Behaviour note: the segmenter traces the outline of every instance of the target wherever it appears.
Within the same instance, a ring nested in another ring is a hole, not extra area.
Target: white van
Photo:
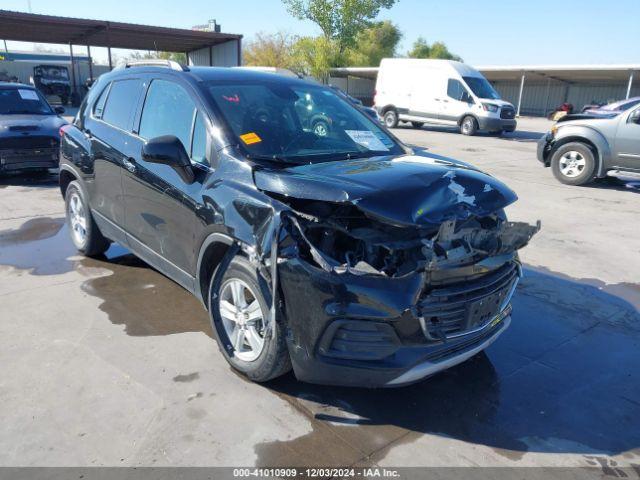
[[[473,68],[461,62],[445,60],[413,59],[383,59],[378,73],[374,105],[387,127],[392,128],[396,127],[399,121],[411,122],[416,129],[427,123],[458,126],[463,134],[472,135],[481,130],[499,133],[515,131],[516,125],[514,105],[500,99],[499,95],[482,74]]]

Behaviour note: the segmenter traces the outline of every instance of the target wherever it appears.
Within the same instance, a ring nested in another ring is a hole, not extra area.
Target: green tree
[[[462,58],[449,51],[447,46],[442,42],[436,42],[431,45],[423,38],[419,37],[414,43],[411,50],[406,54],[411,58],[436,59],[442,59],[462,61]]]
[[[349,66],[379,66],[380,62],[383,58],[388,58],[396,56],[396,51],[398,44],[402,38],[402,34],[397,26],[389,21],[382,21],[374,24],[358,33],[356,37],[355,45],[347,50],[346,59]]]
[[[397,0],[282,0],[289,13],[300,20],[309,20],[317,24],[321,30],[326,44],[332,43],[337,48],[339,53],[343,54],[348,47],[352,47],[355,43],[356,36],[363,30],[371,25],[373,21],[378,15],[381,9],[387,9],[393,6]]]
[[[273,34],[269,34],[262,32],[257,33],[254,39],[246,45],[243,51],[243,64],[249,66],[266,66],[291,69],[294,67],[293,48],[298,38],[293,37],[285,32],[280,31]]]
[[[338,67],[344,65],[344,57],[340,52],[336,42],[323,36],[317,37],[301,37],[294,45],[292,51],[293,55],[291,69],[297,73],[304,75],[310,75],[320,80],[325,81],[328,79],[331,68]]]

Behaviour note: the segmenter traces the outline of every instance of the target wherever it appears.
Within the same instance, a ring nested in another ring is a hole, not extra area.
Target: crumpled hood
[[[287,167],[282,169],[259,169],[254,172],[255,185],[261,190],[299,199],[351,203],[367,214],[396,225],[415,225],[438,224],[451,219],[461,220],[473,215],[482,216],[498,211],[517,200],[516,194],[501,182],[465,164],[434,155],[424,153],[420,155],[407,155],[376,157],[362,160],[348,160]]]
[[[13,114],[11,115],[0,115],[0,137],[31,135],[43,135],[58,136],[60,127],[68,122],[56,115],[41,115]],[[11,129],[17,127],[14,131]]]

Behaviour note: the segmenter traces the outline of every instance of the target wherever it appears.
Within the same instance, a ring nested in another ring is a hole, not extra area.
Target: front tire
[[[552,171],[557,180],[564,184],[577,186],[586,184],[594,180],[595,168],[595,156],[593,151],[586,144],[579,142],[572,142],[561,146],[553,153],[551,160],[551,165]]]
[[[389,110],[384,113],[383,120],[387,128],[395,128],[398,126],[399,120],[398,113],[394,109],[390,109],[392,110]]]
[[[104,253],[110,247],[110,241],[102,235],[91,214],[88,203],[77,181],[72,181],[67,187],[65,194],[66,220],[69,230],[71,239],[76,249],[86,256],[96,256]]]
[[[472,136],[476,134],[478,130],[478,122],[474,117],[470,116],[466,116],[462,121],[460,125],[460,132],[464,135],[468,136]]]
[[[227,265],[223,264],[224,272],[216,272],[211,281],[209,291],[209,312],[213,329],[217,339],[219,348],[227,361],[234,369],[256,382],[264,382],[282,375],[292,369],[285,338],[283,325],[276,321],[272,328],[267,328],[270,317],[271,298],[264,297],[256,270],[243,256],[236,256]]]

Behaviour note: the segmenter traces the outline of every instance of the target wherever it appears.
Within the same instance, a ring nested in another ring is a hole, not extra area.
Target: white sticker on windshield
[[[39,99],[38,95],[37,94],[34,90],[26,89],[18,89],[19,94],[22,99],[27,100],[34,100],[38,101]]]
[[[355,130],[345,130],[345,132],[352,140],[358,144],[363,146],[370,150],[375,151],[389,151],[389,148],[382,143],[379,138],[377,138],[373,132],[367,130],[363,131]]]

